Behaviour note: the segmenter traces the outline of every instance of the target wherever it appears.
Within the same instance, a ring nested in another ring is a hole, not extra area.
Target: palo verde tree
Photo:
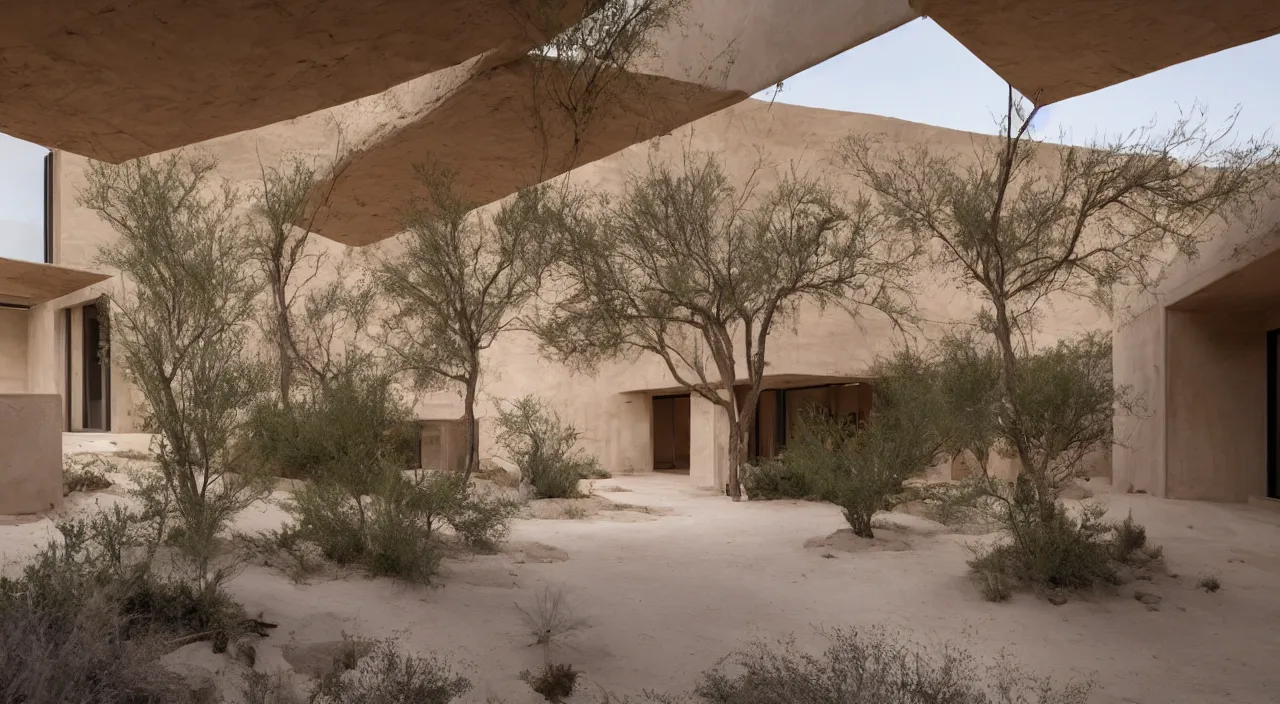
[[[822,182],[793,171],[784,175],[776,186],[757,194],[753,175],[742,188],[732,185],[717,156],[690,152],[676,165],[651,161],[647,171],[631,179],[619,197],[567,217],[550,309],[537,328],[546,350],[557,357],[589,367],[604,359],[636,352],[657,355],[678,384],[723,409],[729,420],[729,493],[740,498],[740,466],[745,462],[748,436],[767,365],[767,344],[774,331],[794,318],[802,302],[891,309],[895,284],[913,253],[880,236],[867,202],[845,203],[839,192]],[[733,391],[740,383],[746,388],[741,397]]]
[[[315,195],[325,175],[317,160],[299,155],[287,155],[276,167],[259,163],[259,175],[250,192],[248,249],[262,273],[268,297],[263,330],[273,344],[277,376],[277,392],[284,409],[291,406],[298,381],[309,387],[326,382],[340,371],[345,348],[358,348],[373,307],[372,291],[350,276],[348,259],[332,257],[323,247],[316,247],[311,231],[324,198]],[[325,283],[316,283],[328,266],[332,270]]]
[[[373,267],[377,286],[391,307],[383,323],[385,347],[395,368],[408,374],[418,388],[426,390],[456,385],[462,391],[467,440],[466,477],[479,467],[479,446],[475,407],[485,352],[501,334],[519,326],[524,305],[537,294],[553,254],[554,232],[569,194],[540,186],[524,189],[491,210],[475,210],[475,205],[459,196],[455,189],[456,173],[439,167],[418,167],[425,192],[404,215],[406,232],[398,239],[404,250],[382,256]]]
[[[1052,517],[1057,492],[1053,468],[1064,458],[1034,434],[1047,428],[1033,421],[1023,400],[1037,398],[1028,341],[1046,299],[1054,294],[1090,298],[1108,307],[1115,287],[1151,287],[1174,257],[1194,254],[1202,242],[1270,182],[1276,163],[1276,148],[1260,140],[1237,144],[1230,137],[1231,122],[1223,130],[1209,130],[1202,110],[1182,117],[1166,133],[1144,128],[1115,139],[1075,149],[1034,139],[1031,128],[1038,109],[1022,111],[1011,90],[1000,136],[976,145],[974,157],[941,151],[929,144],[901,148],[875,136],[852,136],[841,145],[844,162],[871,189],[894,229],[934,244],[938,264],[955,274],[966,287],[982,296],[988,306],[980,323],[990,335],[1000,362],[999,432],[1021,463],[1043,516]],[[1075,351],[1064,351],[1062,361],[1097,358],[1098,343],[1085,339]],[[1079,421],[1093,424],[1097,414],[1076,414]],[[1107,410],[1113,399],[1093,399]],[[1079,398],[1060,398],[1063,404],[1079,403]]]
[[[178,153],[115,165],[91,162],[79,203],[96,212],[118,232],[118,240],[101,251],[99,261],[121,273],[121,292],[112,296],[113,330],[125,368],[147,402],[142,410],[144,429],[157,435],[157,453],[166,496],[162,502],[177,520],[179,531],[174,534],[182,551],[195,560],[199,579],[213,578],[209,566],[216,554],[216,537],[233,515],[261,495],[262,485],[237,467],[238,440],[242,437],[247,411],[266,389],[266,378],[251,352],[255,299],[263,288],[250,261],[239,193],[229,184],[215,179],[215,161],[202,156]]]

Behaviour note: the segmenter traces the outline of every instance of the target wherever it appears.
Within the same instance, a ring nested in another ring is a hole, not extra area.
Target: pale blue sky
[[[881,115],[969,131],[994,133],[997,113],[1003,109],[1007,88],[997,75],[929,19],[912,22],[785,81],[778,102]],[[1280,132],[1280,40],[1279,36],[1196,60],[1044,108],[1041,113],[1040,134],[1055,137],[1064,129],[1071,143],[1086,142],[1101,134],[1120,134],[1157,119],[1165,124],[1197,101],[1208,108],[1211,121],[1224,121],[1238,105],[1241,109],[1236,135],[1244,138]],[[0,255],[38,260],[43,256],[41,191],[44,149],[0,134]],[[757,97],[772,98],[772,90]]]

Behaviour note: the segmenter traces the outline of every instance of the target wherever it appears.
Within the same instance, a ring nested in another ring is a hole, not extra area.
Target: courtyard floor
[[[528,605],[545,587],[562,588],[573,610],[590,624],[568,639],[556,658],[584,672],[588,695],[598,686],[619,693],[688,691],[700,673],[745,639],[794,637],[801,646],[821,643],[817,627],[886,625],[923,642],[954,641],[984,659],[1008,653],[1036,674],[1096,680],[1098,704],[1274,703],[1280,691],[1280,514],[1252,506],[1169,501],[1093,488],[1117,519],[1129,512],[1163,548],[1170,575],[1071,600],[1060,607],[1025,593],[1002,605],[984,601],[966,574],[967,545],[985,538],[939,532],[936,524],[899,513],[883,518],[894,527],[871,548],[824,538],[846,526],[833,506],[795,502],[739,503],[688,488],[683,477],[645,475],[601,481],[594,486],[600,498],[654,507],[665,515],[610,511],[582,519],[517,521],[506,553],[448,562],[437,587],[414,587],[353,574],[321,576],[299,585],[271,566],[249,565],[229,586],[249,611],[281,626],[258,646],[258,668],[288,668],[299,648],[340,639],[343,633],[376,638],[396,636],[409,651],[445,653],[475,682],[474,702],[493,695],[513,704],[539,700],[517,676],[542,662],[515,605]],[[53,534],[52,520],[0,525],[0,549],[10,567]],[[235,666],[199,642],[174,655],[188,668],[205,668],[213,675]],[[252,531],[278,526],[284,515],[277,506],[261,505],[243,514],[236,529]],[[62,515],[91,510],[94,504],[123,500],[109,492],[70,497]],[[1132,598],[1135,587],[1161,596],[1155,611]],[[1208,594],[1195,585],[1205,575],[1218,575],[1223,588]]]

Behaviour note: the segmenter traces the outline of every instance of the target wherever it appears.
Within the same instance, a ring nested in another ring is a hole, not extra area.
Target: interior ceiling
[[[109,275],[47,264],[30,262],[0,257],[0,303],[28,306],[40,304],[74,292],[99,282],[109,279]]]
[[[913,8],[934,20],[1022,94],[1040,106],[1084,94],[1185,61],[1280,33],[1280,0],[911,0]]]
[[[1259,310],[1280,308],[1280,250],[1262,257],[1202,288],[1188,296],[1169,305],[1170,309],[1203,312]]]
[[[492,51],[492,62],[514,59],[581,16],[587,0],[566,0],[551,14],[544,0],[208,0],[43,0],[4,3],[0,36],[0,127],[7,135],[113,163],[292,118],[386,90],[392,86]]]

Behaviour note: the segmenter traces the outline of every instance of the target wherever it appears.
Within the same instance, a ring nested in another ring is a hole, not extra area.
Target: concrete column
[[[40,513],[54,509],[62,503],[61,442],[61,398],[54,394],[0,394],[0,442],[0,515]]]
[[[628,474],[653,471],[652,424],[652,400],[647,394],[616,394],[608,400],[612,431],[607,438],[608,450],[606,456],[599,459],[607,463],[604,468],[614,473]]]
[[[723,409],[694,393],[691,397],[690,448],[690,478],[693,485],[702,488],[712,488],[723,491],[728,474],[728,444],[729,420]]]

